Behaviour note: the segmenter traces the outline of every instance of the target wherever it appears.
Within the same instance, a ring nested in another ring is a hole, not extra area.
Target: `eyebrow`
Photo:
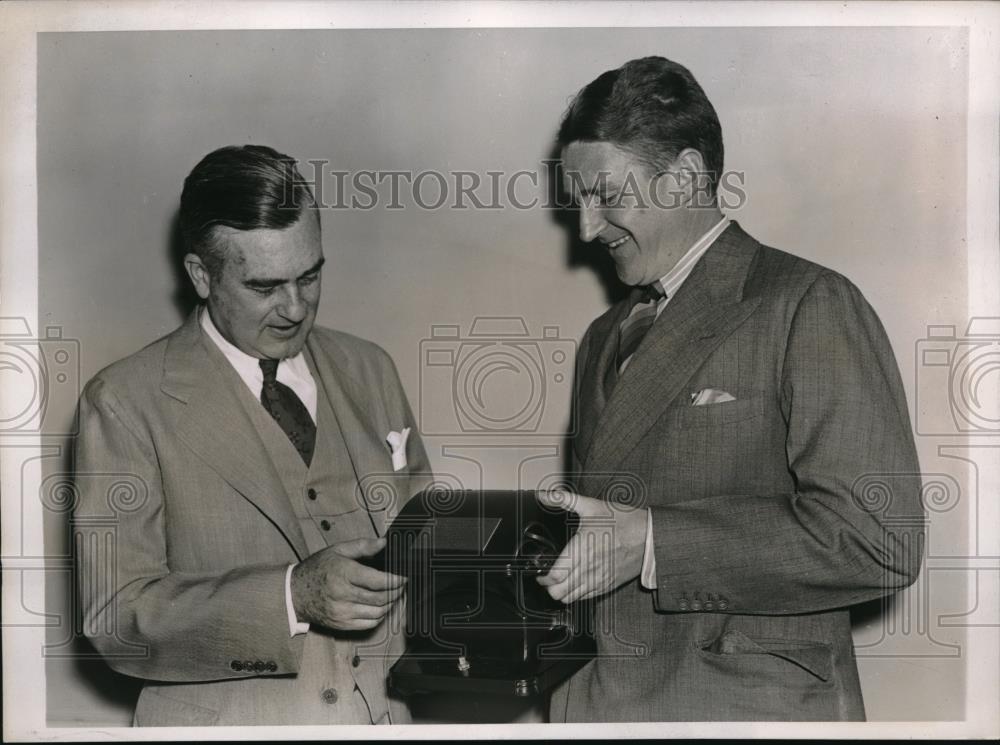
[[[250,278],[243,281],[243,285],[254,288],[270,288],[277,287],[289,281],[285,279],[264,279]],[[321,257],[315,264],[293,280],[296,281],[317,273],[321,269],[325,262],[325,257]]]
[[[609,175],[602,179],[600,178],[596,179],[592,186],[588,186],[582,183],[582,179],[577,180],[572,178],[564,180],[563,189],[564,187],[571,195],[574,187],[583,186],[578,193],[581,197],[596,195],[601,196],[606,194],[610,191],[616,191],[622,189],[622,184],[616,179]]]

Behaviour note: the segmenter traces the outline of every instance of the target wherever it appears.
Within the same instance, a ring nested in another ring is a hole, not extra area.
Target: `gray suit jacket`
[[[290,499],[265,447],[222,368],[227,362],[203,335],[195,312],[180,329],[99,373],[86,387],[80,402],[81,429],[76,450],[78,502],[73,516],[84,632],[114,670],[149,681],[196,684],[144,692],[142,707],[147,721],[167,723],[275,723],[275,717],[300,723],[327,722],[331,708],[321,699],[322,683],[298,677],[306,636],[289,637],[284,590],[286,567],[309,554]],[[354,524],[383,532],[388,512],[410,497],[430,467],[395,367],[386,353],[375,345],[346,334],[316,327],[307,341],[319,380],[340,424],[360,490],[336,495],[335,510],[346,518],[359,515]],[[411,426],[407,469],[394,473],[385,435]],[[373,671],[373,689],[384,680],[384,671]],[[395,490],[396,500],[387,498],[386,489]]]
[[[863,719],[864,711],[853,651],[848,606],[886,595],[913,583],[920,567],[922,519],[917,458],[896,362],[877,316],[851,282],[830,270],[759,244],[733,223],[708,250],[652,328],[606,400],[605,389],[627,303],[618,303],[591,325],[580,346],[578,361],[578,435],[573,443],[579,493],[652,508],[658,588],[651,593],[632,581],[597,603],[599,655],[552,696],[553,720],[792,720]],[[692,395],[705,388],[722,389],[735,401],[693,407]],[[892,485],[886,493],[870,490],[872,482]]]

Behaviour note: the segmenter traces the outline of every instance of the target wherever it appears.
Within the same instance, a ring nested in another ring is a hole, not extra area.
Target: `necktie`
[[[272,359],[261,359],[259,363],[264,380],[260,398],[264,407],[284,431],[307,466],[310,465],[315,443],[316,427],[306,407],[291,388],[276,380],[276,375],[279,361]]]
[[[660,282],[657,281],[650,285],[643,287],[633,300],[633,306],[625,319],[620,325],[620,331],[618,351],[616,359],[616,368],[620,375],[625,365],[638,348],[642,340],[653,324],[657,316],[657,308],[659,301],[667,296]]]

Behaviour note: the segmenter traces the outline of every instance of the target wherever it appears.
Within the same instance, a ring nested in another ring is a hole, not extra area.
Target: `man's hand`
[[[335,544],[311,555],[292,570],[291,591],[294,609],[298,620],[336,630],[365,630],[377,626],[402,594],[407,579],[362,565],[354,559],[374,555],[385,545],[385,538],[375,539],[361,539]]]
[[[620,505],[563,491],[538,492],[537,498],[543,505],[572,510],[580,517],[579,528],[547,573],[537,578],[539,584],[546,587],[551,597],[564,603],[591,598],[605,594],[638,576],[641,572],[646,536],[647,510]]]

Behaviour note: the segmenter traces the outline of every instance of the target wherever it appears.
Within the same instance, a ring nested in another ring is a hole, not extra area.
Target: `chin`
[[[296,340],[285,344],[281,356],[283,358],[288,358],[296,356],[300,352],[301,352],[305,345],[305,338],[301,340]]]
[[[283,359],[293,357],[301,351],[304,346],[304,338],[300,340],[296,338],[288,340],[275,340],[265,346],[262,350],[270,359]]]
[[[629,286],[637,286],[642,284],[640,277],[624,268],[621,268],[617,273],[620,280],[625,284]]]

